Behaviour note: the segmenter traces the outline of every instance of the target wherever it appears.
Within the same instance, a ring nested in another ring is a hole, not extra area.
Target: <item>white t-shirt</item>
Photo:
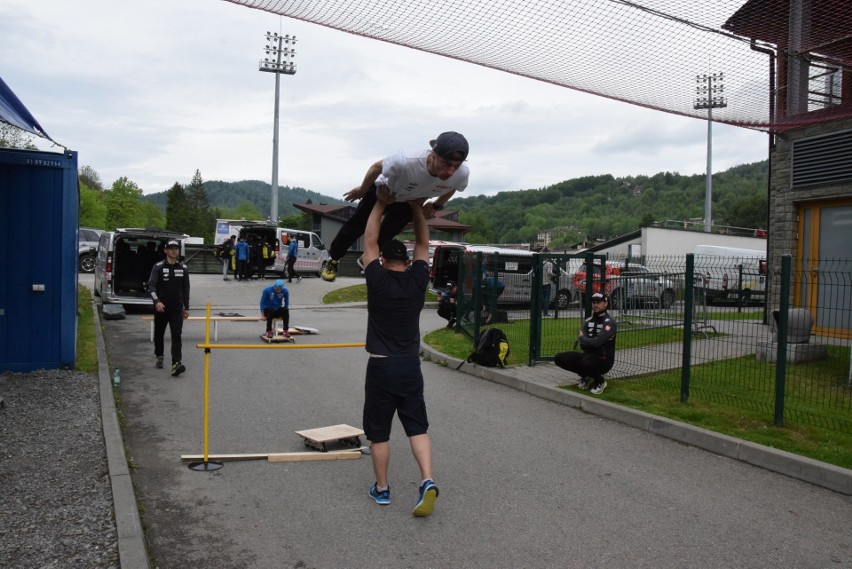
[[[443,180],[428,173],[426,164],[430,149],[416,152],[401,151],[383,159],[382,164],[382,172],[375,181],[377,186],[386,185],[395,196],[397,201],[409,201],[420,198],[436,197],[454,191],[461,192],[468,186],[469,169],[466,164],[462,164],[449,179]]]

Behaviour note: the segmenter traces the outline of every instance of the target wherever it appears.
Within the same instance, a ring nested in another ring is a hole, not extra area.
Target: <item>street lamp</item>
[[[292,60],[295,56],[295,49],[296,37],[287,35],[282,36],[277,33],[266,32],[266,38],[267,44],[265,48],[266,57],[259,62],[259,71],[275,73],[275,89],[274,122],[272,173],[270,219],[278,226],[278,182],[279,108],[280,74],[292,75],[296,74],[296,66]]]
[[[697,87],[694,109],[707,109],[708,114],[707,127],[707,160],[705,202],[705,232],[712,232],[712,108],[727,108],[727,102],[724,96],[723,73],[703,75],[696,76]]]

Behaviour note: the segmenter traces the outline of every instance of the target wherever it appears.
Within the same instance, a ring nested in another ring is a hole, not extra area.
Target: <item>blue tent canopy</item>
[[[10,124],[38,136],[53,140],[43,129],[39,123],[7,85],[0,76],[0,120]]]

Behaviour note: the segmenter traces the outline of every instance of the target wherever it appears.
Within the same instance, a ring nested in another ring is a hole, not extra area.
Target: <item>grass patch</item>
[[[359,284],[334,290],[323,296],[322,300],[323,304],[349,303],[352,302],[367,302],[367,293],[366,284]],[[427,291],[425,297],[425,302],[432,302],[437,301],[437,297],[434,293]]]
[[[93,309],[91,292],[84,285],[78,285],[78,307],[76,361],[76,369],[82,371],[94,374],[98,374],[98,366]]]
[[[690,398],[686,404],[680,401],[680,370],[625,380],[613,380],[600,398],[628,407],[842,467],[852,469],[852,434],[848,427],[852,418],[847,405],[835,400],[849,369],[850,348],[830,346],[828,358],[787,367],[787,399],[785,403],[785,423],[783,427],[773,425],[775,366],[749,356],[695,366],[691,369]],[[471,340],[464,334],[441,328],[424,336],[424,341],[438,351],[458,359],[466,359],[472,350]],[[644,329],[641,334],[619,331],[618,349],[681,341],[681,330],[669,329]],[[498,325],[506,333],[511,347],[510,364],[526,364],[528,351],[529,321]],[[542,331],[543,344],[558,333],[564,338],[566,329],[577,330],[579,318],[567,324],[546,320]],[[815,425],[832,426],[837,428],[824,428]]]

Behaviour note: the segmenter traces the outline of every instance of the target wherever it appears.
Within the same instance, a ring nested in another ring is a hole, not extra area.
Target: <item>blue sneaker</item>
[[[369,496],[378,504],[383,505],[387,505],[391,503],[389,488],[381,491],[377,489],[377,484],[375,483],[369,488]]]
[[[431,515],[434,510],[435,501],[439,493],[439,490],[435,483],[430,479],[423,483],[420,489],[420,496],[418,501],[413,510],[412,515],[419,517],[426,517]]]

